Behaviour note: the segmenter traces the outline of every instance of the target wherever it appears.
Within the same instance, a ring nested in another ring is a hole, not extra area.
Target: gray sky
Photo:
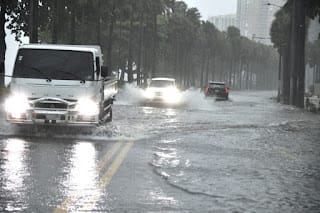
[[[198,8],[202,16],[202,19],[206,19],[211,16],[223,15],[228,14],[235,14],[236,12],[237,4],[237,0],[184,0],[188,5],[189,8],[194,7]]]

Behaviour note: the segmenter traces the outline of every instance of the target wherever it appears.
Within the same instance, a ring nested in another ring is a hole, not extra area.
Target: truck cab
[[[7,120],[12,123],[23,124],[50,124],[79,125],[94,125],[112,119],[112,106],[114,97],[117,92],[117,79],[109,75],[106,68],[103,65],[103,55],[99,46],[74,45],[57,45],[35,44],[29,44],[20,46],[17,55],[10,85],[10,95],[5,102],[5,108],[7,116]]]

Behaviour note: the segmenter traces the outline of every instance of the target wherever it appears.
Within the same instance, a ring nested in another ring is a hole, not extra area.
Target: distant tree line
[[[274,89],[277,85],[278,54],[272,47],[254,42],[240,35],[240,31],[235,27],[229,27],[227,32],[221,32],[210,22],[202,21],[199,11],[195,8],[188,8],[184,1],[165,0],[47,0],[0,0],[1,5],[0,28],[0,63],[4,62],[5,43],[4,38],[4,21],[10,22],[8,28],[17,35],[17,40],[22,35],[30,36],[30,42],[34,43],[89,44],[101,45],[107,66],[111,69],[117,71],[122,70],[120,80],[124,81],[124,73],[127,73],[129,82],[137,81],[137,85],[145,85],[148,78],[158,76],[175,77],[182,87],[203,86],[210,80],[223,81],[227,82],[231,88],[240,89]]]
[[[276,13],[274,22],[273,20],[270,34],[275,47],[277,48],[280,55],[280,69],[281,89],[280,98],[283,103],[294,105],[300,107],[304,107],[304,97],[305,87],[304,83],[305,79],[305,65],[307,61],[318,72],[320,61],[320,44],[319,39],[313,43],[307,43],[306,38],[309,21],[311,19],[319,18],[320,12],[320,0],[288,0],[284,6]]]

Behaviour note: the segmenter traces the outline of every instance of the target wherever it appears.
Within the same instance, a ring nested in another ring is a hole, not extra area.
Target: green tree
[[[14,16],[13,16],[16,11],[17,3],[16,1],[6,0],[0,0],[0,87],[4,87],[5,64],[5,59],[6,47],[5,38],[6,34],[5,31],[5,27],[6,21],[8,21],[11,19],[14,19]],[[6,18],[6,16],[11,17],[7,20]]]

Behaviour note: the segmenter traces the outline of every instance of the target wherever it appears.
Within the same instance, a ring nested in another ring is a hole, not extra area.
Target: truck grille
[[[68,104],[64,103],[52,103],[40,102],[36,102],[34,105],[35,108],[42,108],[57,109],[66,109],[68,108]]]
[[[57,99],[53,99],[47,98],[49,99],[34,99],[33,102],[29,103],[31,104],[31,107],[41,109],[74,109],[77,102],[75,101],[77,100],[71,100]]]

